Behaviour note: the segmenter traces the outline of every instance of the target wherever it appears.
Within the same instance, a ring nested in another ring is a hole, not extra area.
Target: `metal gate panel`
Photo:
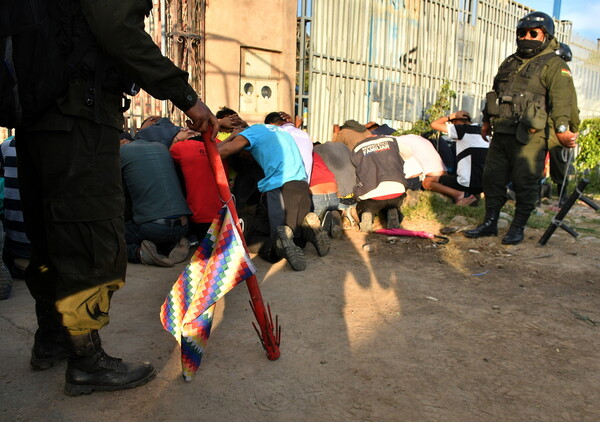
[[[332,126],[353,118],[361,122],[375,121],[399,128],[407,128],[415,121],[425,117],[424,112],[436,99],[441,86],[447,79],[457,96],[451,103],[452,110],[464,109],[479,117],[486,92],[491,89],[492,80],[501,61],[515,50],[515,23],[532,9],[510,0],[312,0],[310,43],[308,130],[314,140],[327,141],[331,138]],[[574,76],[585,81],[585,92],[578,86],[583,115],[595,113],[598,95],[598,63],[592,64],[589,59],[584,66],[579,64],[578,56],[571,66],[580,73]],[[556,21],[556,35],[559,40],[569,43],[571,35],[571,24],[567,21]],[[590,56],[591,48],[585,47],[581,54]]]

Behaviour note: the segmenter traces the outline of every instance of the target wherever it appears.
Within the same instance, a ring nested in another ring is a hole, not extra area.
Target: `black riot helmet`
[[[519,20],[517,24],[517,30],[521,29],[538,28],[543,28],[550,37],[554,37],[555,28],[553,19],[548,15],[542,12],[536,11],[528,14]]]
[[[573,56],[572,52],[570,48],[567,44],[561,42],[560,44],[559,42],[559,47],[555,52],[556,54],[562,58],[565,62],[569,62],[573,60]]]

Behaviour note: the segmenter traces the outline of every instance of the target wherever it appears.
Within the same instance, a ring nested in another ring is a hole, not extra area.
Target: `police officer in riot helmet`
[[[526,59],[534,57],[542,51],[550,42],[554,37],[554,33],[555,29],[553,20],[549,16],[542,12],[532,12],[521,19],[517,24],[517,54],[521,57]]]
[[[570,48],[567,44],[561,42],[559,43],[559,47],[556,51],[555,49],[555,54],[562,58],[565,62],[569,62],[573,60],[573,56],[572,52]]]
[[[556,185],[556,191],[558,199],[558,207],[562,209],[568,198],[567,187],[568,163],[573,151],[569,148],[564,148],[554,136],[550,136],[548,144],[549,152],[550,178]],[[554,52],[566,62],[572,61],[573,55],[570,47],[566,44],[561,42],[558,49]],[[575,101],[574,106],[573,114],[578,114],[578,109]]]
[[[483,222],[475,228],[464,233],[466,237],[497,236],[499,212],[506,201],[506,184],[512,180],[516,198],[514,218],[501,243],[512,246],[523,241],[525,226],[538,198],[539,181],[549,143],[553,138],[564,147],[570,148],[575,147],[579,122],[576,96],[570,69],[564,60],[554,52],[560,47],[554,36],[555,28],[551,17],[541,12],[531,12],[518,21],[516,31],[517,50],[501,64],[494,79],[493,90],[486,95],[486,103],[483,114],[482,137],[492,136],[483,176],[483,188],[485,196],[486,213]]]

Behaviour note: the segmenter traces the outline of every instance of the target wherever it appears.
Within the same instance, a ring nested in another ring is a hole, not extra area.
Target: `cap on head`
[[[555,28],[553,19],[548,15],[542,12],[536,11],[530,13],[526,15],[518,21],[517,26],[517,30],[521,29],[538,28],[543,28],[546,33],[552,37],[554,37]]]
[[[356,132],[363,133],[368,130],[366,126],[359,123],[358,121],[354,120],[347,120],[340,128],[341,130],[345,129],[349,129],[354,131]]]
[[[572,52],[570,48],[567,44],[561,42],[560,44],[559,42],[559,47],[555,52],[556,54],[562,58],[565,62],[569,62],[573,60],[573,56]]]

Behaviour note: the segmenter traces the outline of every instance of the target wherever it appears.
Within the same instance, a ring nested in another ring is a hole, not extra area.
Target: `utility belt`
[[[158,219],[151,221],[152,223],[169,226],[171,227],[182,226],[186,225],[188,223],[188,219],[187,216],[179,216],[181,217],[164,218]]]

